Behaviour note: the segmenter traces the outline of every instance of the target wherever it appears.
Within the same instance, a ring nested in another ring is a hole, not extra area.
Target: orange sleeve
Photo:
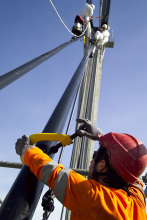
[[[52,159],[40,149],[35,147],[31,149],[26,152],[24,156],[24,163],[28,166],[30,167],[31,172],[33,172],[36,177],[40,180],[41,180],[41,172],[44,165],[49,162],[53,160]]]
[[[91,200],[95,194],[95,190],[93,185],[91,181],[86,179],[86,178],[79,174],[73,171],[71,171],[68,180],[65,195],[64,202],[64,206],[66,207],[74,213],[76,213],[80,215],[86,208],[90,204]],[[101,184],[96,184],[99,185]]]
[[[62,164],[58,164],[55,162],[46,154],[40,149],[36,147],[34,147],[27,151],[26,152],[24,156],[24,163],[28,166],[30,167],[31,172],[33,172],[36,177],[45,184],[49,186],[53,191],[54,193],[54,187],[57,177],[59,173],[63,168],[63,166]],[[41,176],[43,172],[45,172],[45,176],[46,182],[44,180]],[[51,170],[50,172],[50,167],[51,167],[54,162],[55,164],[54,170]],[[47,165],[47,169],[45,171],[43,170],[46,165]]]

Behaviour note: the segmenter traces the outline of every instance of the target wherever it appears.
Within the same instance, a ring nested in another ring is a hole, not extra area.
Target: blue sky
[[[147,87],[146,54],[147,46],[146,42],[147,36],[147,16],[146,12],[147,8],[147,0],[142,0],[140,4],[139,0],[122,1],[111,0],[109,23],[114,32],[114,36],[115,44],[113,49],[106,48],[103,66],[100,93],[98,116],[97,125],[106,133],[111,131],[116,132],[133,134],[147,146],[147,137],[146,133],[147,129]],[[81,60],[83,56],[83,41],[78,41],[63,50],[53,57],[13,83],[0,91],[1,106],[0,111],[0,134],[1,161],[6,161],[19,162],[19,158],[16,154],[14,148],[16,140],[24,134],[30,135],[42,131],[60,98]],[[0,22],[1,30],[0,53],[0,75],[5,73],[58,46],[67,41],[72,37],[60,21],[48,0],[41,1],[37,0],[27,0],[23,1],[15,0],[0,0]],[[68,0],[52,0],[66,25],[71,29],[74,21],[75,15],[79,14],[85,3],[83,0],[76,0],[72,1]],[[15,169],[0,168],[2,177],[0,184],[0,199],[4,199],[19,171]],[[69,157],[73,146],[67,147],[63,159],[63,165],[69,166]],[[33,219],[37,220],[41,218],[42,212],[39,204]],[[61,212],[58,204],[56,210],[52,215],[52,219],[60,219],[58,212]],[[99,15],[99,1],[94,0],[93,3],[96,7],[94,17]],[[70,130],[70,134],[74,133],[75,122],[74,119]],[[94,25],[98,27],[98,19],[94,21]],[[76,119],[76,112],[73,118]],[[54,159],[57,160],[58,154]]]

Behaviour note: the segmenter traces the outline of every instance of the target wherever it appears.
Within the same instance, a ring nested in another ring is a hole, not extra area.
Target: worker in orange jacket
[[[25,135],[20,139],[18,139],[15,146],[17,154],[19,154],[26,165],[30,167],[30,169],[40,181],[47,185],[52,189],[55,196],[67,209],[71,210],[71,220],[102,220],[106,219],[111,220],[146,220],[147,217],[146,212],[146,206],[145,197],[140,183],[138,179],[147,166],[147,150],[141,141],[134,137],[127,134],[109,133],[104,135],[100,130],[87,119],[77,119],[78,123],[82,123],[82,126],[80,127],[79,136],[85,136],[94,140],[98,140],[100,144],[99,149],[95,152],[89,168],[88,180],[70,169],[64,168],[63,165],[59,164],[54,161],[46,154],[42,150],[35,146],[31,146],[29,137]]]

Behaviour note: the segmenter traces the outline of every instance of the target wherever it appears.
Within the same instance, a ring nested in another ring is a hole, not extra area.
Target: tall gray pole
[[[96,124],[97,120],[98,105],[99,97],[100,85],[101,79],[102,65],[104,53],[105,48],[101,48],[101,49],[96,50],[95,55],[93,59],[89,58],[89,64],[86,69],[85,72],[85,77],[84,77],[81,89],[78,108],[77,118],[87,118]],[[87,138],[77,138],[74,143],[74,146],[72,154],[71,162],[70,166],[76,168],[83,169],[87,169],[89,168],[89,164],[92,157],[94,144],[94,141],[91,140]]]
[[[0,209],[0,219],[5,220],[31,220],[35,211],[37,205],[43,188],[43,184],[37,179],[27,166],[24,165],[12,186],[10,190],[2,204],[2,206]],[[42,133],[62,133],[63,129],[65,125],[67,116],[71,108],[76,92],[79,87],[88,58],[91,52],[91,48],[88,48],[83,58],[63,94],[54,111],[47,123]],[[54,146],[54,142],[37,142],[36,146],[40,147],[44,152],[48,154],[51,146]],[[53,159],[53,153],[49,156]]]
[[[105,48],[97,48],[96,52],[95,53],[94,58],[89,58],[88,64],[85,71],[85,75],[82,84],[79,99],[77,118],[87,118],[96,124],[97,118],[98,107],[99,95],[101,78],[102,66]],[[90,161],[92,157],[94,145],[94,141],[84,137],[85,138],[76,138],[75,140],[73,149],[72,154],[70,166],[72,168],[88,170],[89,168]],[[70,212],[68,211],[67,210],[65,220],[69,220],[70,218]]]
[[[50,58],[51,57],[63,49],[67,46],[74,42],[74,40],[71,40],[67,42],[63,44],[62,44],[54,49],[50,51],[46,52],[48,53],[43,54],[40,56],[22,65],[11,71],[0,76],[0,90],[4,88],[16,80],[21,77],[25,74],[39,65]]]
[[[100,88],[101,78],[103,59],[105,50],[105,46],[98,46],[96,49],[95,53],[93,58],[90,58],[86,67],[84,76],[81,87],[79,98],[78,110],[77,114],[77,118],[86,118],[90,120],[94,123],[96,124],[97,120],[98,105]],[[85,137],[81,138],[76,138],[74,142],[74,145],[72,153],[70,167],[72,168],[88,170],[92,156],[94,147],[94,141],[91,140]],[[86,50],[89,45],[89,41],[88,34],[86,34],[85,39],[84,49],[86,52]],[[66,213],[65,220],[69,220],[70,218],[70,211],[67,210]],[[91,1],[87,1],[88,3],[92,3]]]

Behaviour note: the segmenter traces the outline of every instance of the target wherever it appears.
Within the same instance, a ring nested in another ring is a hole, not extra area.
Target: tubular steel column
[[[85,71],[85,75],[82,84],[79,99],[77,118],[87,118],[93,122],[94,123],[96,123],[97,119],[99,95],[101,78],[102,66],[105,48],[103,47],[102,47],[97,49],[95,53],[94,58],[89,58],[88,64]],[[70,167],[72,168],[88,170],[89,168],[90,161],[92,157],[94,145],[94,141],[84,137],[85,138],[76,138],[74,144],[71,160]],[[69,220],[70,218],[70,212],[68,211],[67,210],[65,220]]]
[[[38,202],[43,188],[44,184],[39,181],[30,170],[30,168],[24,165],[12,186],[4,201],[0,210],[0,220],[31,220],[35,211]],[[71,108],[76,92],[79,87],[88,58],[91,52],[91,48],[88,48],[82,60],[74,74],[66,89],[56,107],[54,111],[46,125],[42,133],[62,133],[64,127],[66,122],[67,117]],[[51,146],[54,146],[54,142],[39,142],[35,145],[44,150],[44,152],[48,154]],[[49,156],[53,159],[53,153]]]
[[[79,104],[78,109],[77,118],[87,118],[96,124],[97,118],[98,106],[101,77],[102,65],[104,52],[104,48],[97,50],[93,60],[91,58],[89,61],[89,65],[86,69],[85,71],[86,71],[85,77],[83,81],[82,87],[79,99]],[[94,141],[91,140],[87,138],[78,138],[75,140],[73,152],[71,160],[71,167],[82,169],[88,169],[89,167],[90,161],[92,157],[94,144]]]
[[[81,88],[79,100],[79,104],[78,109],[77,118],[87,118],[96,124],[97,118],[98,106],[99,96],[101,77],[102,67],[105,49],[105,46],[98,46],[95,51],[94,58],[89,58],[88,64],[85,70],[85,73]],[[84,169],[88,170],[89,168],[90,161],[92,157],[94,145],[93,141],[85,137],[81,138],[76,138],[74,144],[71,160],[70,167],[73,168]],[[100,0],[100,11],[99,15],[104,19],[100,19],[100,26],[104,23],[108,23],[109,13],[111,0]],[[87,33],[86,32],[86,36],[84,48],[86,50],[89,45],[89,41]],[[70,218],[70,213],[67,209],[65,220],[69,220]],[[87,3],[92,3],[92,0],[87,0]]]
[[[39,65],[50,58],[51,57],[63,49],[67,46],[76,41],[71,40],[67,42],[63,44],[62,44],[54,49],[50,51],[46,52],[48,53],[43,54],[40,56],[26,63],[11,71],[0,76],[0,90],[4,88],[16,80],[21,77],[25,74]]]
[[[85,70],[85,74],[83,80],[80,92],[78,110],[77,114],[77,118],[87,118],[96,124],[97,118],[98,106],[99,96],[101,77],[102,68],[103,60],[105,49],[106,48],[102,46],[98,46],[96,49],[95,53],[93,58],[89,58],[89,60]],[[85,137],[81,138],[76,138],[75,140],[73,149],[72,154],[70,166],[71,168],[82,169],[88,170],[89,168],[90,161],[92,157],[94,145],[94,141],[91,140]],[[89,44],[89,39],[86,34],[86,36],[84,48],[85,52]],[[65,220],[69,220],[70,218],[70,211],[67,210],[65,218]],[[87,1],[87,3],[92,3],[92,1],[88,0]],[[100,14],[101,16],[101,12],[100,10]]]

